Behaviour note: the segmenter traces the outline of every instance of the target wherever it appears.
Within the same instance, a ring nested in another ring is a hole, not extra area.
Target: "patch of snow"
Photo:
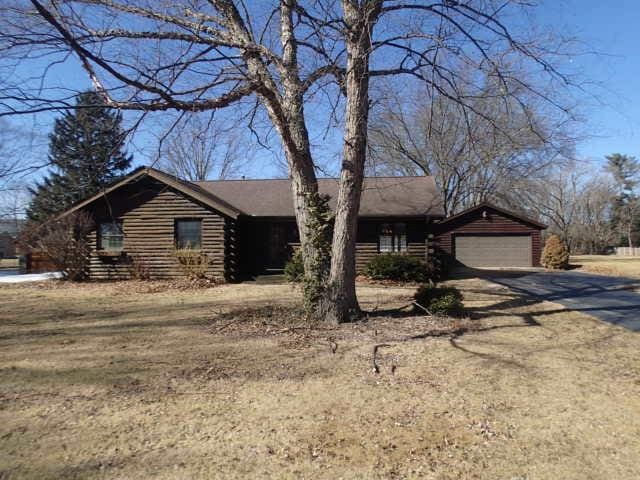
[[[17,270],[0,270],[0,283],[17,283],[39,281],[43,281],[62,277],[60,272],[51,272],[31,274],[22,274]]]

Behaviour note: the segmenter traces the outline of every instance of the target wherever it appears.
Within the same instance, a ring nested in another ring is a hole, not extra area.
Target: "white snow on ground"
[[[33,274],[21,274],[17,271],[13,270],[8,271],[4,270],[0,270],[0,283],[17,283],[48,280],[53,279],[60,278],[61,274],[58,272],[52,272]]]

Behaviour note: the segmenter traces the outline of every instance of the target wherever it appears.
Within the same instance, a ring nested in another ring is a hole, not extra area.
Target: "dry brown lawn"
[[[571,257],[571,264],[575,266],[580,270],[592,273],[633,278],[640,278],[640,257],[605,255],[580,255]]]
[[[159,283],[70,284],[0,286],[0,480],[15,479],[363,478],[494,479],[640,479],[640,336],[553,304],[525,299],[483,279],[460,280],[472,319],[453,321],[408,315],[394,309],[408,303],[412,288],[362,286],[359,291],[364,307],[375,311],[367,321],[335,328],[304,328],[285,306],[299,298],[291,286],[242,284],[192,291],[171,290]],[[379,375],[373,372],[372,349],[375,344],[390,344],[378,350]]]

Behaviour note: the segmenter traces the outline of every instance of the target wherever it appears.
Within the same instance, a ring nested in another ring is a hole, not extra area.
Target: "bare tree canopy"
[[[339,322],[358,315],[359,309],[355,293],[355,238],[367,145],[371,80],[404,76],[455,102],[468,112],[475,112],[472,84],[490,75],[516,108],[526,107],[526,101],[517,99],[525,92],[565,112],[567,107],[548,94],[572,84],[572,78],[559,72],[557,62],[563,58],[565,44],[528,24],[523,10],[531,9],[529,2],[481,0],[458,1],[340,0],[248,2],[240,0],[70,0],[63,2],[39,0],[17,0],[1,7],[0,50],[7,63],[34,60],[51,64],[73,54],[110,107],[146,112],[168,110],[195,112],[215,110],[245,101],[257,106],[249,115],[249,124],[265,116],[279,136],[292,181],[294,203],[307,274],[319,280],[312,290],[316,314]],[[312,216],[319,203],[315,166],[305,109],[325,111],[330,121],[338,121],[343,131],[343,149],[329,269],[317,243],[319,223]],[[0,96],[0,115],[24,113],[71,106],[65,93],[5,81]]]
[[[213,116],[204,117],[196,114],[189,114],[178,124],[174,126],[166,139],[162,141],[161,156],[158,164],[162,170],[187,180],[196,181],[231,178],[241,174],[251,155],[251,141],[236,128],[219,124]]]
[[[528,206],[529,213],[541,219],[549,225],[549,232],[557,235],[569,248],[572,253],[602,253],[609,247],[617,244],[616,221],[613,216],[616,196],[615,181],[606,169],[599,168],[584,162],[568,161],[561,164],[553,164],[544,169],[539,175],[532,177],[525,177],[513,184],[513,201]]]
[[[531,98],[523,109],[513,106],[514,98],[501,94],[501,86],[488,76],[478,90],[466,93],[473,108],[470,112],[457,102],[436,92],[431,98],[428,91],[419,90],[410,103],[404,98],[393,97],[386,100],[373,119],[370,128],[370,154],[369,169],[376,173],[420,175],[432,175],[442,194],[445,214],[450,215],[488,200],[503,204],[506,197],[511,197],[514,181],[543,172],[550,164],[559,162],[572,151],[573,141],[566,133],[564,116],[558,118],[543,105]]]
[[[616,193],[615,204],[613,210],[613,217],[617,232],[625,238],[629,247],[633,247],[637,236],[638,224],[640,220],[640,198],[635,190],[640,180],[640,162],[634,157],[617,153],[606,156],[607,164],[607,170],[613,177],[615,184]]]
[[[27,180],[30,174],[50,164],[43,150],[41,157],[36,154],[41,150],[39,141],[44,140],[44,136],[41,138],[24,125],[15,124],[4,117],[0,122],[0,220],[10,219],[15,220],[23,216],[29,201],[29,194],[27,186]]]

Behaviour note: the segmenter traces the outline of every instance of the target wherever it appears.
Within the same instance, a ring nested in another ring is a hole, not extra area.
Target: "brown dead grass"
[[[372,311],[369,321],[335,327],[301,325],[294,310],[299,292],[287,285],[228,285],[195,291],[151,289],[143,282],[73,285],[57,283],[0,287],[0,478],[121,478],[241,478],[634,479],[640,477],[640,383],[639,336],[549,303],[535,303],[485,280],[469,279],[455,282],[464,290],[471,319],[455,321],[412,316],[397,309],[408,304],[413,288],[362,286],[359,292],[364,307]],[[378,350],[379,375],[373,374],[372,349],[375,344],[390,344]]]
[[[571,257],[571,264],[577,267],[582,271],[604,275],[634,278],[640,278],[640,257],[632,257],[609,255],[580,255]]]

